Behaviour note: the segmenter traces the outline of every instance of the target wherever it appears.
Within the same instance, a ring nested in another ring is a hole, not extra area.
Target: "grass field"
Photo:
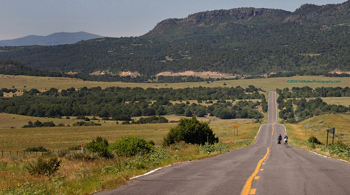
[[[298,124],[286,124],[287,131],[291,139],[290,140],[291,144],[304,149],[309,149],[305,144],[309,137],[313,135],[324,144],[326,144],[327,134],[326,130],[335,127],[335,138],[334,142],[341,141],[346,144],[350,145],[350,115],[342,114],[325,114],[327,115],[322,115],[311,118],[303,121]],[[332,143],[332,136],[334,135],[329,134],[329,138],[328,143]],[[316,152],[320,152],[320,148],[324,147],[324,145],[315,149]],[[305,124],[307,128],[305,130]],[[324,153],[326,155],[330,154]]]
[[[113,142],[119,138],[131,135],[140,137],[149,140],[153,140],[157,145],[161,144],[163,138],[171,128],[177,124],[175,123],[151,124],[132,124],[128,125],[116,124],[116,121],[100,121],[101,126],[74,127],[71,125],[79,120],[74,118],[68,119],[44,118],[32,117],[8,114],[0,113],[0,149],[6,151],[22,151],[29,147],[42,146],[51,150],[63,150],[73,146],[78,146],[82,143],[86,144],[99,136],[106,138],[109,142]],[[209,122],[211,127],[216,135],[224,142],[237,141],[237,139],[250,139],[252,134],[256,133],[256,127],[260,123],[254,123],[254,119],[242,119],[222,120],[215,117],[206,118],[197,118],[201,121]],[[42,122],[53,121],[56,125],[62,123],[66,125],[70,123],[70,127],[51,127],[29,128],[20,128],[24,125],[28,124],[28,120],[34,122],[38,120]],[[239,131],[243,134],[234,138],[232,128],[234,124],[240,126]],[[181,117],[179,116],[165,116],[170,121],[179,121]]]
[[[182,143],[163,149],[171,156],[155,164],[151,161],[149,162],[142,157],[137,157],[125,158],[121,157],[111,159],[99,158],[94,160],[74,159],[69,159],[65,157],[60,157],[61,165],[58,173],[53,176],[42,176],[30,175],[25,168],[28,164],[35,161],[38,156],[33,154],[20,155],[16,156],[16,151],[22,151],[29,147],[33,147],[42,146],[50,150],[65,150],[69,147],[76,146],[90,142],[98,136],[105,138],[111,143],[117,139],[124,136],[137,136],[148,140],[153,140],[159,149],[163,138],[176,123],[150,124],[136,124],[124,125],[118,124],[114,121],[107,121],[100,126],[86,127],[55,127],[19,128],[29,120],[34,121],[38,120],[42,121],[46,120],[55,122],[72,123],[78,119],[48,119],[14,115],[6,114],[0,114],[0,150],[5,150],[4,157],[0,156],[0,194],[89,194],[97,191],[115,188],[126,183],[128,179],[134,176],[139,175],[156,168],[180,162],[202,159],[220,154],[222,152],[207,152],[199,146]],[[208,122],[213,131],[219,139],[220,143],[226,143],[229,148],[232,149],[246,146],[253,142],[260,125],[260,123],[256,123],[251,119],[240,119],[224,120],[213,117],[208,118],[198,118],[198,120]],[[176,116],[166,116],[169,121],[178,121],[182,117]],[[233,125],[237,125],[239,129],[238,135],[234,135],[233,129]],[[108,170],[116,170],[116,172],[109,172]],[[50,157],[43,156],[44,160]],[[138,166],[141,162],[142,166]],[[11,156],[9,151],[12,151]]]
[[[350,97],[324,97],[326,98],[322,98],[324,102],[326,102],[328,104],[333,104],[337,105],[350,106]]]
[[[290,88],[297,87],[310,86],[311,88],[322,87],[344,87],[349,86],[350,81],[350,77],[342,77],[336,78],[336,77],[312,76],[299,76],[291,77],[271,78],[251,79],[229,80],[223,80],[211,82],[198,82],[176,83],[134,83],[112,82],[107,82],[85,81],[77,79],[68,78],[48,77],[17,76],[0,75],[0,88],[15,88],[22,91],[25,89],[35,88],[39,90],[47,90],[51,88],[66,89],[71,87],[80,88],[85,86],[89,88],[99,86],[103,88],[117,86],[122,87],[165,88],[175,88],[198,87],[200,86],[205,87],[233,87],[238,86],[247,87],[250,85],[266,90],[274,90],[278,88],[282,89],[286,87]],[[340,81],[336,83],[320,83],[324,81]],[[309,83],[302,82],[310,80]],[[289,82],[292,80],[296,82]]]

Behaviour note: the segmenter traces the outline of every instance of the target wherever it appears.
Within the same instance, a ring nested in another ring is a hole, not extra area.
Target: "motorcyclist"
[[[284,143],[287,144],[288,142],[288,136],[286,134],[284,138]]]
[[[279,134],[278,139],[278,144],[281,144],[282,137],[281,134]]]

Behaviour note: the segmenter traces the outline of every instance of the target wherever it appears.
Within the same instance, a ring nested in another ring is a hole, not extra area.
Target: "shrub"
[[[92,122],[88,122],[80,121],[81,122],[77,122],[72,125],[74,126],[101,126],[101,124]]]
[[[28,125],[24,125],[22,128],[38,127],[54,127],[55,125],[52,121],[50,122],[45,122],[43,123],[37,120],[34,124],[31,120],[30,122],[29,120]]]
[[[34,152],[47,152],[48,150],[42,146],[37,146],[39,147],[30,147],[25,149],[26,152],[31,152],[29,151]]]
[[[30,163],[25,167],[29,172],[32,175],[50,175],[56,172],[58,169],[60,165],[61,161],[58,160],[57,157],[53,157],[55,158],[51,158],[47,161],[44,160],[40,158],[38,158],[36,163]]]
[[[316,144],[323,144],[314,136],[310,136],[308,140],[308,142]]]
[[[201,152],[202,151],[206,153],[217,152],[228,152],[229,150],[226,144],[220,143],[215,143],[217,144],[207,145],[207,144],[199,146],[198,148]]]
[[[151,116],[152,117],[140,118],[138,121],[134,122],[133,120],[133,123],[138,124],[156,123],[168,123],[168,120],[167,119],[163,117]]]
[[[94,139],[93,141],[86,144],[86,149],[90,151],[90,152],[97,153],[99,156],[104,157],[110,157],[112,156],[110,152],[108,150],[109,145],[107,140],[102,138],[98,136],[95,141]]]
[[[154,150],[154,146],[152,141],[150,142],[145,141],[144,139],[133,136],[127,136],[115,141],[115,142],[110,145],[110,150],[114,151],[117,155],[122,156],[134,156],[140,154],[146,154],[151,152]]]
[[[54,127],[55,125],[52,121],[50,122],[43,122],[41,125],[41,127]]]
[[[213,144],[214,142],[218,142],[218,138],[215,137],[215,135],[208,125],[208,123],[198,121],[195,117],[190,118],[192,119],[188,119],[184,118],[180,119],[179,124],[175,127],[170,129],[170,132],[164,138],[163,142],[163,146],[168,146],[174,143],[180,142],[181,141],[185,141],[185,143],[200,144],[204,145],[206,141],[209,144]]]
[[[350,147],[342,142],[340,141],[338,141],[334,144],[330,144],[330,146],[328,148],[329,153],[333,155],[337,155],[337,156],[346,158],[350,157]]]

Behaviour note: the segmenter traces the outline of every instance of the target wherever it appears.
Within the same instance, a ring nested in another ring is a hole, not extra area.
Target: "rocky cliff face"
[[[294,22],[302,24],[308,23],[312,23],[320,25],[327,25],[340,23],[349,20],[350,12],[350,0],[341,4],[320,6],[309,4],[302,5],[300,8],[293,12],[275,9],[253,8],[239,8],[227,10],[218,10],[201,12],[189,15],[188,17],[181,19],[169,19],[159,22],[154,29],[146,35],[162,35],[171,33],[177,29],[201,27],[207,27],[224,24],[258,25],[267,25],[291,22]]]
[[[181,19],[168,19],[160,22],[154,29],[155,30],[159,29],[166,26],[173,25],[181,25],[185,26],[198,25],[204,23],[226,22],[245,23],[250,20],[254,17],[262,17],[266,19],[264,22],[271,22],[275,21],[275,22],[279,21],[283,18],[292,13],[287,11],[281,10],[270,9],[248,8],[236,8],[238,9],[222,10],[217,10],[213,11],[201,12],[189,15],[187,18]]]

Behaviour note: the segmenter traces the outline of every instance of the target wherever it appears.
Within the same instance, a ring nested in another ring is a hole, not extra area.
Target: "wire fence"
[[[62,152],[67,153],[77,153],[83,151],[81,150],[51,150],[46,152],[36,151],[4,151],[2,150],[0,154],[0,157],[4,158],[9,157],[7,158],[16,157],[42,157],[50,154],[54,154]]]

